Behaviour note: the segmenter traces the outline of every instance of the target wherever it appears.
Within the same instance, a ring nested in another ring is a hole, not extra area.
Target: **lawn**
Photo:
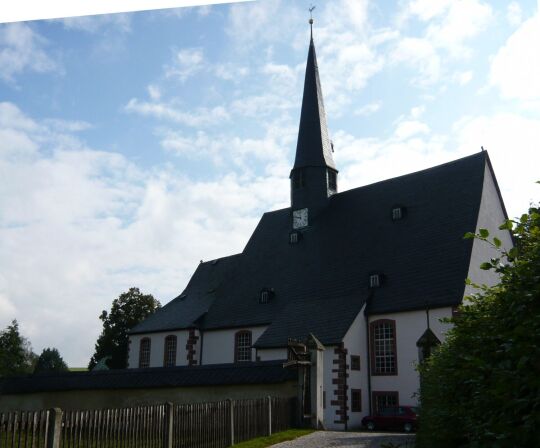
[[[266,447],[282,442],[292,440],[297,438],[314,432],[314,429],[291,429],[289,430],[273,434],[270,436],[262,437],[254,439],[237,444],[234,445],[235,448],[262,448]]]

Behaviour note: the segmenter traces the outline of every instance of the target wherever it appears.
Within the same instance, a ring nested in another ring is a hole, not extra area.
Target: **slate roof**
[[[51,392],[75,390],[131,389],[200,386],[209,386],[247,384],[276,384],[296,379],[297,372],[292,369],[284,369],[281,361],[265,361],[265,362],[207,365],[192,367],[166,367],[139,369],[128,369],[90,372],[73,372],[42,374],[0,379],[0,395],[40,392]]]
[[[256,343],[257,347],[284,347],[288,337],[303,338],[311,332],[325,345],[335,344],[341,340],[370,295],[368,313],[386,313],[456,305],[462,300],[473,242],[462,238],[466,232],[475,230],[479,211],[487,152],[480,153],[425,170],[336,194],[331,197],[325,210],[311,221],[298,244],[289,244],[291,208],[265,213],[242,253],[199,265],[185,292],[187,296],[184,300],[176,299],[134,329],[132,334],[176,328],[198,327],[205,330],[263,325],[270,325]],[[367,285],[371,273],[384,274],[381,287],[370,290]],[[259,293],[264,288],[273,288],[275,293],[268,304],[259,304]],[[391,209],[396,206],[406,207],[405,219],[393,221]]]
[[[322,93],[313,38],[311,37],[306,68],[303,97],[295,161],[292,169],[311,166],[326,166],[336,169],[333,159],[331,143],[329,137]]]

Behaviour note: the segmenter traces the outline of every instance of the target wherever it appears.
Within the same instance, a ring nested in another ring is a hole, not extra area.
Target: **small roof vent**
[[[293,232],[289,233],[289,244],[296,244],[300,241],[301,237],[301,233],[299,232]]]
[[[381,276],[382,278],[381,274],[371,274],[369,277],[369,284],[370,288],[376,288],[381,286],[382,281]]]
[[[216,265],[218,263],[219,259],[215,259],[213,260],[212,260],[211,264],[214,265]]]
[[[395,221],[400,220],[404,218],[406,213],[406,208],[402,206],[395,206],[393,207],[392,208],[392,220]]]
[[[187,298],[187,294],[183,293],[185,294],[181,294],[179,297],[179,300],[183,300],[182,301],[186,299]]]
[[[267,288],[263,288],[260,293],[259,299],[259,303],[264,304],[269,303],[272,298],[274,295],[274,290],[272,289]]]

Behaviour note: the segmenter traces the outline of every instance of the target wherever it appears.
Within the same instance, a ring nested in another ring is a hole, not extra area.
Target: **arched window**
[[[164,367],[171,367],[176,365],[176,360],[177,340],[177,336],[174,335],[170,335],[165,338],[164,351]]]
[[[235,335],[235,362],[240,362],[251,361],[252,343],[252,336],[251,331],[244,330],[238,331]]]
[[[396,328],[394,320],[386,319],[381,319],[370,323],[370,337],[371,365],[372,375],[397,375],[397,363],[396,340]]]
[[[146,368],[150,366],[150,359],[151,341],[148,337],[144,337],[146,338],[141,339],[140,343],[139,360],[139,368]]]

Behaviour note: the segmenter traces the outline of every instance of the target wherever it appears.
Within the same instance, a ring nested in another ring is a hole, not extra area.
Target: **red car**
[[[374,416],[367,416],[362,419],[362,425],[369,430],[382,429],[388,429],[399,430],[407,432],[413,431],[417,429],[417,408],[410,406],[397,406],[383,409]]]

